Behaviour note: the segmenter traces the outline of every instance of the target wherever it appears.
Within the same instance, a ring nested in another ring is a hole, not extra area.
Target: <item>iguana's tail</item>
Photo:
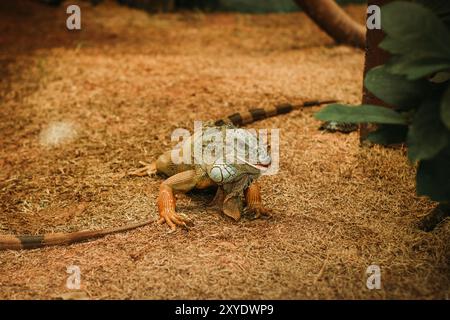
[[[11,235],[0,235],[0,250],[12,249],[13,250],[28,249],[39,248],[49,246],[70,244],[100,237],[115,233],[122,232],[145,226],[154,222],[152,219],[147,221],[131,224],[125,226],[92,231],[86,230],[68,233],[53,233],[41,235],[23,235],[19,236]]]
[[[301,104],[291,105],[293,104],[282,104],[265,108],[254,108],[244,112],[239,113],[235,113],[225,118],[217,120],[214,124],[218,126],[228,123],[231,123],[236,126],[240,126],[252,123],[256,121],[265,119],[271,117],[292,112],[292,111],[301,109],[304,107],[320,106],[319,105],[334,103],[338,101],[335,100],[326,100],[322,101],[308,101]]]

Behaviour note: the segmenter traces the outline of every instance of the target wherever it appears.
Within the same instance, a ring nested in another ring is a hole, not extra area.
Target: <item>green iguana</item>
[[[254,136],[246,130],[241,130],[238,140],[245,141],[245,150],[257,149],[258,156],[256,162],[250,162],[245,159],[249,151],[244,152],[237,163],[229,163],[223,161],[225,153],[224,148],[220,149],[208,162],[197,161],[175,164],[171,156],[174,150],[167,151],[149,166],[136,170],[130,174],[139,176],[155,172],[169,176],[161,183],[157,204],[160,217],[158,223],[166,223],[173,231],[177,226],[186,226],[190,221],[183,215],[176,213],[176,201],[173,193],[179,192],[184,193],[194,189],[202,189],[212,186],[218,186],[216,195],[212,203],[228,216],[236,220],[240,218],[242,211],[254,214],[255,218],[271,216],[271,210],[265,208],[262,204],[259,185],[256,181],[260,174],[270,166],[271,160],[265,145],[256,145]],[[154,222],[153,219],[116,228],[109,228],[101,230],[64,233],[54,233],[42,235],[0,235],[0,249],[27,249],[55,245],[69,244],[141,227]],[[335,102],[333,101],[310,101],[298,105],[284,104],[273,107],[252,109],[246,112],[233,114],[223,119],[208,124],[207,128],[222,132],[227,129],[231,129],[273,116],[284,114],[306,107],[315,106]],[[198,137],[194,135],[185,141],[178,151],[180,157],[187,146],[195,148],[196,143],[201,143],[203,147],[214,147],[214,143],[203,135]],[[241,197],[243,194],[246,206],[243,210]]]

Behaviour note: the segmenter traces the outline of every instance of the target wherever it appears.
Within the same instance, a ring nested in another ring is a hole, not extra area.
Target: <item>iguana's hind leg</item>
[[[270,218],[273,214],[272,210],[264,208],[262,204],[261,196],[260,192],[260,188],[257,182],[253,182],[244,192],[245,195],[246,205],[245,211],[254,214],[254,218],[256,219],[261,217],[265,217]]]
[[[176,192],[184,193],[189,191],[198,186],[202,186],[205,182],[205,180],[210,178],[195,170],[187,170],[174,175],[165,180],[161,185],[157,202],[159,212],[160,216],[159,223],[167,223],[172,230],[175,230],[177,225],[186,226],[186,224],[189,220],[176,213],[176,200],[174,194]]]

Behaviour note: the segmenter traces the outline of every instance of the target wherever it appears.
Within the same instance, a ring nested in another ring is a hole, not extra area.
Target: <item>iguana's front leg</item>
[[[187,170],[172,176],[165,180],[161,185],[157,202],[159,212],[160,216],[159,223],[167,223],[172,230],[175,230],[177,225],[186,226],[186,222],[189,222],[189,220],[176,213],[176,200],[174,194],[176,192],[185,193],[196,187],[203,187],[209,178],[200,172],[193,170]]]
[[[255,181],[244,191],[246,203],[245,211],[248,212],[253,213],[255,219],[262,217],[260,216],[268,217],[268,218],[272,216],[272,210],[264,208],[262,203],[259,184]]]

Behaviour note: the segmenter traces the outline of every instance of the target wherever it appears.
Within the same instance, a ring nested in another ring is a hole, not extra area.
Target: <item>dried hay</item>
[[[180,126],[192,128],[192,120],[206,120],[254,106],[267,106],[282,102],[296,102],[311,98],[336,98],[349,103],[360,102],[363,62],[363,53],[355,49],[336,45],[302,14],[265,15],[209,14],[199,17],[194,14],[149,15],[108,2],[93,8],[83,3],[83,31],[69,33],[64,27],[65,11],[26,1],[7,1],[1,2],[0,27],[2,31],[0,99],[2,103],[0,133],[0,229],[2,233],[62,232],[122,225],[128,222],[157,217],[155,202],[160,179],[124,177],[125,172],[139,166],[139,161],[150,161],[170,146],[170,132]],[[403,149],[359,148],[357,135],[326,134],[317,130],[319,123],[312,118],[313,109],[301,112],[256,123],[257,128],[281,128],[281,169],[279,175],[262,178],[264,202],[277,212],[273,220],[234,222],[205,208],[213,195],[204,191],[178,197],[178,209],[194,219],[195,225],[191,230],[168,234],[166,226],[151,225],[144,228],[82,244],[19,252],[0,252],[0,297],[4,299],[33,298],[261,298],[288,299],[449,298],[449,223],[444,223],[432,234],[417,230],[416,223],[434,204],[415,196],[413,167],[407,163]],[[42,147],[38,134],[53,119],[65,119],[82,127],[76,138],[54,148]],[[382,269],[382,290],[366,289],[366,267],[377,263]],[[65,286],[69,264],[81,267],[81,289],[72,294]],[[350,12],[361,22],[364,18],[364,7],[350,7]]]

